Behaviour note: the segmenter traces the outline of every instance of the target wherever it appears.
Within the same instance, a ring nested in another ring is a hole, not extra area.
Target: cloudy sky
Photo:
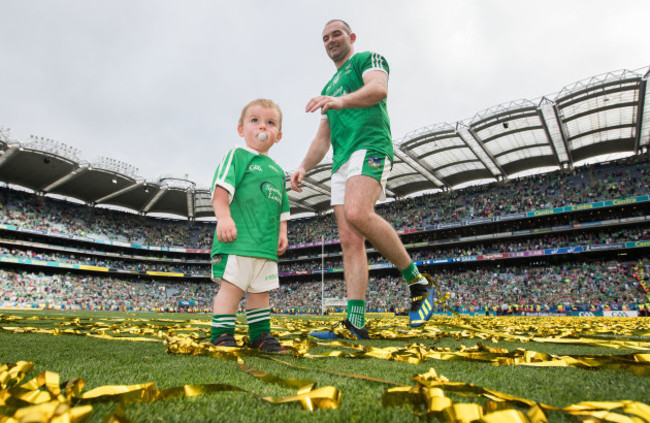
[[[558,92],[566,85],[611,71],[648,69],[650,62],[647,26],[650,4],[647,0],[447,0],[332,0],[325,2],[301,0],[238,0],[234,1],[200,0],[0,0],[0,127],[9,129],[14,139],[27,143],[31,134],[53,139],[80,150],[82,158],[91,161],[105,156],[137,167],[139,175],[153,182],[161,176],[188,177],[202,187],[208,187],[218,161],[229,148],[242,143],[235,129],[242,106],[256,97],[273,98],[284,110],[284,138],[269,154],[289,172],[299,165],[317,128],[319,116],[303,112],[308,99],[317,95],[335,70],[321,43],[322,26],[332,17],[347,20],[357,35],[356,51],[371,50],[384,54],[390,64],[389,105],[394,139],[399,140],[412,130],[435,124],[463,121],[490,107],[520,99],[535,99]]]

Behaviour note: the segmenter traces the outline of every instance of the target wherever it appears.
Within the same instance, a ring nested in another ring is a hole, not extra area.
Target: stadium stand
[[[395,201],[381,206],[378,210],[395,223],[414,258],[452,296],[446,303],[456,311],[476,313],[551,312],[566,311],[645,310],[648,296],[633,270],[640,263],[648,263],[650,201],[642,194],[650,192],[650,162],[637,156],[608,163],[499,183]],[[0,262],[4,269],[0,300],[5,306],[86,309],[207,311],[217,287],[209,281],[209,255],[207,249],[174,247],[173,239],[209,240],[215,225],[152,219],[108,210],[90,214],[83,206],[4,188],[1,193]],[[324,223],[330,216],[293,220],[290,226],[292,245],[280,264],[282,284],[273,299],[277,313],[320,313],[322,298],[344,298],[340,250],[336,238],[328,237],[326,242],[295,242],[309,232],[316,240],[332,230]],[[368,306],[373,311],[404,312],[408,305],[406,289],[398,283],[397,271],[369,246],[371,273]],[[435,219],[438,214],[426,212],[452,206],[455,218]],[[522,195],[516,200],[504,194],[516,189]],[[500,207],[493,202],[503,197],[500,204],[517,205]],[[129,240],[153,245],[128,244]]]
[[[387,188],[392,200],[377,207],[378,212],[394,225],[421,270],[428,272],[450,298],[436,308],[440,313],[501,314],[647,314],[650,309],[649,255],[650,237],[650,112],[646,73],[622,71],[596,77],[565,87],[551,100],[513,102],[480,112],[471,121],[425,127],[397,142],[395,167]],[[166,177],[154,183],[138,179],[130,168],[108,161],[86,165],[61,145],[53,146],[37,140],[22,145],[0,130],[0,244],[0,307],[95,310],[208,312],[217,287],[209,279],[209,253],[215,222],[196,219],[212,215],[208,193],[189,181]],[[292,220],[289,225],[290,248],[280,261],[281,288],[271,294],[276,313],[317,313],[341,310],[335,305],[321,309],[323,299],[344,299],[340,249],[334,220],[327,206],[329,164],[324,163],[307,175],[304,193],[289,192],[293,213],[311,212],[311,216]],[[406,287],[399,283],[398,272],[368,245],[370,273],[368,308],[372,311],[404,313],[408,304]],[[603,161],[612,153],[625,153],[627,157]],[[161,217],[155,213],[171,213],[178,217]],[[576,165],[589,158],[594,163]],[[424,195],[407,196],[427,189]]]

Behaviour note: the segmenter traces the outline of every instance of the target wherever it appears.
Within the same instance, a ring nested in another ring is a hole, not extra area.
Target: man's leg
[[[376,214],[374,209],[382,189],[381,184],[376,179],[363,175],[357,175],[347,180],[344,209],[345,221],[362,236],[368,239],[377,250],[400,270],[404,269],[411,264],[411,260],[400,238],[392,226],[380,216]],[[341,221],[337,214],[337,221]]]
[[[344,213],[345,221],[362,235],[369,240],[371,244],[401,272],[410,289],[412,304],[409,320],[412,327],[417,327],[422,325],[430,318],[433,311],[433,300],[434,290],[420,273],[410,257],[396,231],[387,221],[375,213],[375,204],[383,190],[379,181],[366,175],[359,175],[348,178],[345,193]]]
[[[344,275],[346,282],[348,299],[365,300],[368,278],[368,265],[365,247],[365,237],[346,221],[342,204],[339,206],[334,206],[335,215],[337,222],[343,258]]]
[[[334,209],[338,227],[343,259],[344,275],[346,285],[348,304],[347,312],[349,321],[357,328],[363,328],[365,325],[365,302],[368,279],[368,265],[365,247],[365,237],[359,233],[356,229],[346,221],[343,205],[335,205]]]
[[[343,258],[344,276],[346,283],[348,305],[347,310],[347,319],[334,326],[331,330],[324,332],[311,332],[310,336],[320,339],[336,339],[340,338],[361,339],[369,339],[369,335],[365,325],[365,302],[368,279],[368,266],[365,248],[365,238],[352,226],[347,221],[344,214],[343,205],[334,205],[334,210],[337,221]]]

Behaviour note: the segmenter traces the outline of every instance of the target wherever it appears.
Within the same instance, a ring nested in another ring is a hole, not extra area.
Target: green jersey
[[[230,212],[237,228],[237,239],[230,243],[223,243],[218,240],[215,232],[211,255],[227,254],[278,260],[277,251],[278,247],[280,220],[288,220],[290,207],[285,184],[285,174],[281,167],[268,157],[248,148],[236,147],[228,152],[216,170],[212,186],[213,195],[218,185],[229,192]]]
[[[389,117],[388,118],[386,98],[369,108],[358,108],[326,111],[331,133],[331,142],[333,150],[333,161],[332,172],[336,171],[340,166],[348,160],[353,152],[364,149],[370,150],[382,156],[388,156],[392,163],[393,157],[393,148]],[[358,90],[364,85],[363,76],[366,72],[377,70],[389,73],[389,67],[385,58],[376,53],[368,52],[361,52],[355,54],[340,67],[322,91],[322,95],[338,97]]]

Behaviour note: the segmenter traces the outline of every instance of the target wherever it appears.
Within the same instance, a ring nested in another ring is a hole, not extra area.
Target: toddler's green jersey
[[[336,171],[340,166],[348,160],[353,152],[364,149],[387,156],[393,161],[393,148],[389,117],[388,118],[386,98],[369,108],[360,108],[336,110],[327,110],[326,114],[329,122],[333,152],[333,161],[332,172]],[[355,54],[340,67],[322,91],[322,95],[338,97],[358,90],[364,85],[363,76],[366,72],[378,70],[389,73],[389,67],[384,57],[376,53],[370,52],[361,52]]]
[[[281,167],[269,157],[246,147],[236,147],[228,152],[216,170],[212,185],[213,196],[218,185],[229,192],[230,212],[237,228],[237,238],[234,242],[226,243],[219,242],[215,233],[211,255],[227,254],[278,260],[277,251],[278,247],[280,220],[288,220],[290,207],[285,184],[285,174]]]

